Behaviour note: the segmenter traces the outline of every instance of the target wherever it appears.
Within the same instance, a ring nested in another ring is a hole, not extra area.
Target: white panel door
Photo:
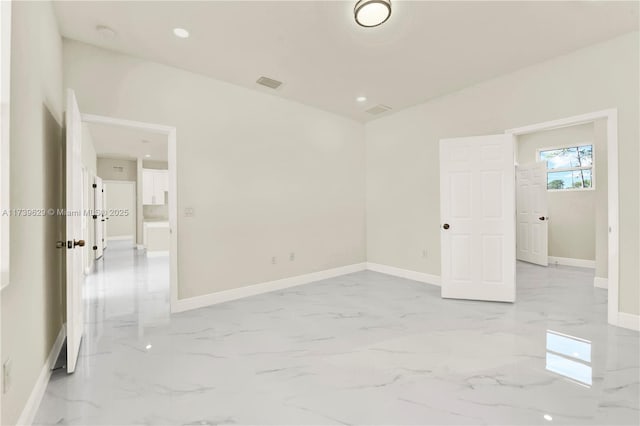
[[[515,302],[515,192],[514,141],[512,136],[503,134],[440,140],[441,261],[442,297],[450,298]]]
[[[66,226],[67,239],[66,270],[67,318],[66,330],[67,334],[67,373],[73,373],[75,369],[84,330],[84,318],[83,314],[84,306],[83,294],[84,276],[83,264],[85,245],[84,240],[75,240],[82,235],[82,188],[81,125],[81,117],[74,92],[68,88],[66,103],[66,116],[65,120],[66,130]]]
[[[97,260],[103,256],[105,232],[103,232],[105,219],[104,215],[103,194],[103,183],[101,178],[95,177],[94,197],[94,201],[96,217],[94,222],[95,228],[94,236],[95,235],[94,247],[96,247],[96,251],[95,255]]]
[[[516,259],[548,267],[548,218],[547,179],[547,166],[546,161],[516,166],[516,224],[516,233],[517,237],[516,254]]]

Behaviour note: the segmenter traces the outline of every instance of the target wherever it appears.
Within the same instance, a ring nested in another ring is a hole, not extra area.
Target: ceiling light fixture
[[[357,102],[364,102],[368,99],[364,96],[358,96],[356,99]]]
[[[188,33],[190,32],[183,28],[174,28],[173,31],[174,35],[180,38],[188,38],[190,34]]]
[[[360,26],[367,27],[375,27],[380,25],[388,20],[391,14],[391,0],[359,0],[356,4],[354,10],[354,16],[356,21]]]
[[[152,156],[149,154],[145,154],[145,158],[149,158]]]
[[[551,415],[547,414],[546,414],[542,417],[547,421],[552,421],[553,419]]]

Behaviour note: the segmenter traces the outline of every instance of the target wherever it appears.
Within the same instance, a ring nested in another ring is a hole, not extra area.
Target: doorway
[[[157,227],[164,227],[169,236],[163,253],[169,257],[169,287],[170,308],[173,313],[177,300],[177,239],[178,233],[177,224],[176,131],[175,127],[90,114],[81,114],[82,122],[94,127],[99,126],[144,133],[149,136],[139,137],[136,142],[141,144],[142,154],[134,158],[123,158],[117,151],[117,147],[112,149],[111,155],[103,155],[104,158],[111,157],[109,166],[110,174],[101,176],[105,194],[103,200],[106,225],[104,229],[106,243],[109,239],[117,240],[133,233],[135,247],[140,250],[147,250],[145,239],[146,219]],[[135,224],[133,232],[128,233],[119,228],[117,223],[115,231],[113,222],[122,222],[124,218],[116,218],[112,213],[118,214],[109,203],[110,191],[114,189],[120,193],[121,186],[114,186],[131,181],[137,182],[133,186],[135,205],[128,217],[125,225],[130,231],[133,222]],[[147,197],[147,170],[159,173],[164,172],[163,188],[154,187],[154,205],[149,205],[144,201]],[[159,150],[153,146],[160,139],[166,140],[166,145]],[[157,244],[157,232],[153,236]]]
[[[522,135],[517,138],[516,160],[517,216],[517,259],[542,266],[553,265],[575,266],[595,269],[596,282],[607,281],[607,206],[606,123],[602,120]]]
[[[118,235],[111,235],[116,238],[135,234],[130,245],[131,250],[141,241],[142,233],[138,225],[142,223],[142,200],[141,185],[131,185],[131,181],[142,182],[144,159],[151,159],[150,146],[144,145],[147,140],[138,138],[135,145],[116,131],[108,133],[105,142],[99,151],[95,147],[89,126],[102,126],[112,129],[127,130],[131,133],[142,132],[151,139],[158,135],[165,141],[162,149],[166,175],[163,201],[166,205],[166,234],[167,258],[160,261],[159,270],[166,270],[167,281],[154,278],[140,282],[142,291],[149,282],[167,282],[164,300],[168,317],[177,299],[177,237],[176,176],[176,130],[172,127],[86,114],[81,113],[73,90],[67,89],[66,128],[66,244],[67,249],[66,264],[67,322],[66,330],[67,346],[67,373],[75,372],[83,340],[89,338],[85,324],[86,297],[99,300],[104,291],[115,287],[92,277],[93,294],[87,294],[91,289],[85,288],[85,275],[92,270],[86,267],[88,251],[92,266],[96,264],[97,254],[107,246],[96,240],[101,232],[87,224],[89,216],[93,221],[115,219],[114,226],[102,227],[104,239],[108,238],[109,228]],[[96,192],[100,178],[106,183],[101,201],[104,207],[100,213],[94,208],[100,204],[98,194],[88,195],[89,186]],[[138,262],[130,250],[126,256],[132,260],[134,268],[127,269],[136,276]],[[116,204],[110,208],[108,198],[109,189],[113,190]],[[103,266],[98,272],[105,272],[106,256],[102,255],[99,266]],[[100,168],[99,157],[106,161],[107,167]],[[147,251],[143,243],[141,255]],[[131,160],[131,148],[136,148]],[[112,283],[121,282],[116,277]],[[122,299],[116,295],[112,300]],[[109,181],[130,181],[128,183]],[[118,154],[124,150],[124,156]],[[88,311],[90,316],[96,313]],[[124,162],[132,167],[125,167]]]
[[[548,195],[557,196],[570,194],[572,199],[552,200],[551,204],[539,203],[548,210],[530,215],[530,221],[540,220],[547,229],[554,224],[554,217],[573,213],[580,210],[576,196],[588,194],[599,207],[594,211],[585,211],[579,217],[581,221],[593,223],[586,240],[570,241],[568,235],[580,235],[569,226],[546,235],[555,235],[548,245],[539,245],[546,251],[553,245],[553,250],[560,250],[547,255],[547,262],[577,266],[590,266],[596,268],[596,278],[593,285],[602,286],[603,279],[597,274],[606,274],[607,292],[607,319],[609,324],[619,325],[618,292],[619,263],[618,250],[619,233],[618,226],[618,199],[617,109],[609,109],[508,130],[504,133],[514,137],[514,153],[528,155],[527,159],[543,160],[547,162],[544,176],[546,181],[544,187]],[[536,146],[534,135],[555,130],[555,137],[560,136],[564,141],[544,146]],[[582,257],[589,257],[589,251],[593,252],[594,260],[560,256],[549,256],[554,253],[569,253],[561,250],[571,250]],[[583,133],[592,128],[593,141],[589,143]],[[523,149],[517,141],[528,140],[530,146]],[[556,223],[568,223],[568,219],[555,218]],[[515,161],[518,165],[518,155],[514,155]],[[581,228],[579,223],[573,228]]]
[[[516,190],[515,165],[518,136],[590,123],[600,120],[604,123],[604,137],[607,154],[605,176],[608,181],[606,198],[607,222],[607,273],[608,277],[607,322],[615,326],[621,323],[618,305],[619,266],[618,193],[617,110],[610,109],[527,126],[508,130],[502,135],[486,135],[440,140],[441,273],[442,297],[474,300],[515,302],[516,262]],[[578,164],[581,188],[594,185],[595,179],[587,171],[587,165]],[[544,223],[547,215],[540,215],[537,220]],[[583,146],[579,144],[573,148],[579,149]]]

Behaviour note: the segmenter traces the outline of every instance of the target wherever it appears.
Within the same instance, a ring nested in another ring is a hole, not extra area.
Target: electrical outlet
[[[10,389],[11,388],[12,370],[12,363],[11,359],[9,359],[4,362],[2,367],[3,381],[3,390],[2,388],[3,393],[7,393]]]
[[[184,216],[187,217],[194,217],[195,214],[194,209],[193,207],[186,207],[184,210]]]
[[[295,252],[291,252],[289,256],[289,260],[291,261],[295,261]]]
[[[277,259],[274,255],[271,260],[272,265],[273,264],[276,264],[277,263]]]

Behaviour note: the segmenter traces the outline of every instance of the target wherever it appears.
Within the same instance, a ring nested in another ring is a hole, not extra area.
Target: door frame
[[[177,201],[177,184],[176,127],[159,124],[142,122],[105,116],[90,114],[82,114],[82,121],[88,123],[104,124],[149,131],[166,135],[168,138],[168,173],[169,183],[168,206],[170,233],[170,309],[172,313],[176,311],[178,296],[178,231],[177,220],[178,216]]]
[[[612,108],[603,110],[587,113],[506,130],[505,133],[517,136],[549,130],[589,123],[602,119],[606,119],[606,135],[608,190],[608,224],[609,228],[608,239],[608,295],[607,318],[609,324],[619,326],[621,322],[619,308],[619,192],[618,165],[618,112],[616,108]],[[517,152],[516,146],[513,153]]]
[[[103,188],[110,184],[120,184],[129,185],[133,187],[133,198],[132,203],[133,207],[134,231],[133,236],[134,242],[134,246],[137,239],[137,216],[138,212],[137,205],[137,185],[136,181],[126,180],[107,180],[103,179],[102,182]],[[105,234],[105,240],[121,240],[128,239],[130,236],[118,236],[109,238]],[[103,204],[103,210],[108,211],[111,209]],[[108,200],[108,191],[104,191],[107,196]]]

